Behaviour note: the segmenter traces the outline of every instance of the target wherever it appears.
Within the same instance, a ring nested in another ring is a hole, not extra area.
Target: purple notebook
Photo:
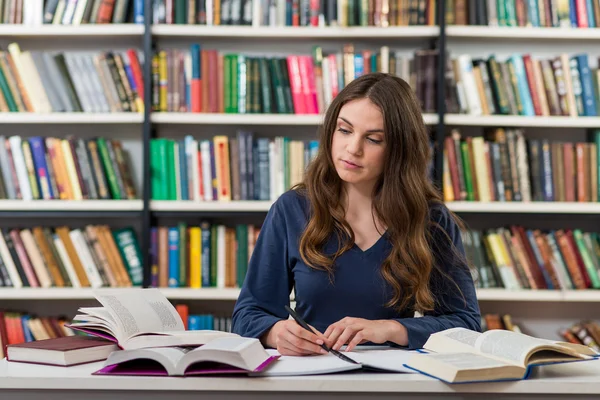
[[[151,360],[143,359],[130,361],[124,363],[107,366],[93,373],[93,375],[113,375],[136,376],[168,376],[167,372],[161,364]],[[253,371],[250,371],[225,364],[212,362],[203,362],[192,364],[186,371],[184,376],[196,376],[226,374],[246,374],[250,372],[261,372],[280,356],[271,356],[266,360]]]

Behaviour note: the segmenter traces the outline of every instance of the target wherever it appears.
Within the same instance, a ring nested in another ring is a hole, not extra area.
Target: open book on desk
[[[203,345],[217,338],[224,337],[239,337],[236,334],[218,331],[207,330],[197,331],[186,331],[181,318],[174,307],[158,289],[124,289],[100,289],[94,291],[94,296],[104,307],[86,307],[78,309],[79,314],[74,317],[74,322],[67,326],[72,329],[80,331],[116,342],[121,349],[135,349],[153,347],[193,346]]]
[[[379,372],[415,373],[414,371],[403,366],[410,356],[416,352],[398,349],[374,350],[364,350],[356,349],[350,352],[344,352],[342,353],[358,363],[355,364],[341,359],[330,353],[320,355],[306,356],[281,356],[261,372],[249,374],[253,376],[288,376],[328,374],[342,372],[360,371]],[[268,349],[267,352],[275,355],[279,354],[276,350]]]
[[[481,333],[461,328],[453,328],[430,335],[423,348],[430,354],[416,354],[409,359],[406,366],[414,370],[450,383],[458,383],[526,379],[534,366],[594,359],[598,354],[592,349],[583,345],[537,338],[507,330],[492,330]]]
[[[200,347],[193,349],[186,347],[150,348],[119,351],[112,353],[105,362],[103,368],[93,374],[100,375],[170,376],[187,376],[213,374],[235,374],[261,371],[278,358],[267,353],[258,339],[237,337],[224,337],[212,341]]]

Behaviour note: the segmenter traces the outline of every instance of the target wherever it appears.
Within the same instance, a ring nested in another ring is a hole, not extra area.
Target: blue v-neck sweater
[[[277,322],[289,318],[283,305],[288,305],[291,291],[295,290],[296,310],[307,322],[323,333],[331,324],[345,317],[358,317],[371,320],[395,319],[407,328],[409,342],[408,347],[412,349],[420,348],[432,333],[454,327],[462,327],[480,331],[480,314],[473,282],[467,266],[451,253],[447,238],[441,230],[445,231],[462,255],[464,251],[459,229],[451,219],[445,206],[433,206],[430,211],[430,219],[438,224],[432,229],[435,262],[447,276],[433,272],[430,280],[432,292],[436,299],[435,309],[416,319],[411,308],[400,312],[385,306],[392,294],[392,290],[380,273],[380,266],[389,253],[392,245],[385,234],[371,247],[364,251],[355,245],[336,260],[333,283],[326,272],[310,268],[302,260],[299,253],[299,240],[309,218],[310,206],[306,197],[295,191],[289,191],[278,198],[267,214],[250,260],[246,277],[233,312],[232,331],[243,336],[259,338]],[[324,248],[326,254],[333,254],[338,246],[333,235]]]

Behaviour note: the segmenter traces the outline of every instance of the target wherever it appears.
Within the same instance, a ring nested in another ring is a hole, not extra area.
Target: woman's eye
[[[338,128],[338,131],[342,133],[343,134],[348,134],[351,132],[347,130],[342,128]]]
[[[375,144],[380,144],[384,141],[371,138],[366,139]]]

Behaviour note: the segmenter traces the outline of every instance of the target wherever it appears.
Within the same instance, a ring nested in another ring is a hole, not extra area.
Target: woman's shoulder
[[[308,212],[310,208],[310,202],[305,192],[301,189],[290,189],[277,198],[277,200],[273,203],[272,210],[278,214],[288,216],[292,216],[297,217],[301,215],[305,217],[308,216]]]
[[[446,234],[451,235],[455,234],[458,227],[457,221],[455,219],[453,214],[444,203],[435,202],[429,205],[429,219],[430,225],[434,231],[444,230]]]

